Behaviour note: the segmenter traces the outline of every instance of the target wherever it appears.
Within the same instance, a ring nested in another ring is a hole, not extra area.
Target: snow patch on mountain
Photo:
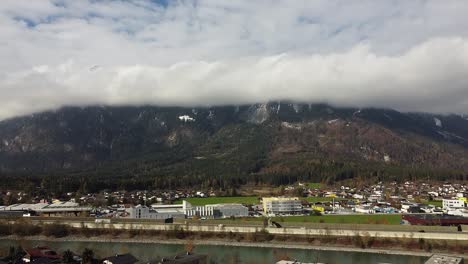
[[[291,129],[299,130],[303,129],[302,128],[301,124],[294,124],[287,122],[282,122],[281,125],[283,127]]]
[[[436,126],[441,127],[442,127],[442,121],[439,119],[435,117],[434,116],[434,121]]]
[[[299,114],[300,109],[300,105],[298,104],[293,104],[293,108],[297,115],[298,112]]]
[[[337,123],[336,122],[340,120],[338,119],[332,119],[334,120],[329,120],[328,122],[329,126],[331,124]]]
[[[194,122],[195,120],[195,119],[187,115],[183,115],[178,117],[179,119],[180,120],[186,122]]]
[[[250,114],[248,118],[248,121],[252,123],[259,124],[260,124],[266,121],[269,117],[269,112],[267,106],[267,104],[261,104],[253,106],[250,109]]]
[[[384,113],[384,116],[391,121],[393,121],[393,120],[388,114]]]

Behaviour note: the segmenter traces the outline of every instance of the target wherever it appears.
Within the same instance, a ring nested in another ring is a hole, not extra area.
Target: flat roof
[[[152,203],[151,208],[155,209],[162,208],[166,209],[167,208],[183,208],[183,204],[153,204]]]
[[[29,204],[16,204],[8,206],[4,206],[0,207],[0,211],[29,211],[46,212],[50,212],[73,211],[89,211],[93,208],[84,206],[80,206],[76,203],[68,202],[60,202],[62,203],[50,204],[45,203]]]

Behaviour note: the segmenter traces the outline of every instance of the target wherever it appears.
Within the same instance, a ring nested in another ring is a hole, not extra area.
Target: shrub
[[[11,228],[9,224],[0,224],[0,235],[4,236],[11,235]]]
[[[94,254],[93,250],[86,248],[85,248],[83,252],[81,258],[82,256],[82,263],[87,264],[93,263],[94,258]]]
[[[366,243],[365,243],[360,235],[357,234],[353,237],[352,242],[353,240],[353,245],[357,247],[364,248],[366,247]]]
[[[62,263],[69,264],[75,263],[75,260],[72,258],[74,257],[72,252],[70,250],[66,250],[63,254],[62,260],[64,262]]]
[[[70,232],[68,227],[66,225],[56,224],[51,224],[49,225],[45,225],[43,229],[43,234],[50,237],[64,237],[68,236]]]
[[[270,234],[267,230],[260,230],[262,231],[257,231],[253,233],[248,233],[252,235],[247,238],[251,241],[258,242],[261,242],[270,241],[274,239],[274,235]]]
[[[12,225],[12,230],[11,228],[12,234],[14,234],[20,236],[30,236],[37,235],[41,234],[42,230],[43,229],[39,226],[34,225],[30,224],[22,223],[17,223]]]

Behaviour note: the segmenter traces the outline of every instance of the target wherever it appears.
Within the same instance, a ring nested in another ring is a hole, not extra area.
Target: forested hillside
[[[5,188],[13,188],[27,184],[49,184],[51,188],[71,189],[82,188],[94,189],[113,188],[141,189],[146,188],[172,188],[196,185],[222,187],[264,183],[277,185],[290,183],[299,180],[331,182],[347,179],[372,180],[402,180],[419,178],[461,180],[468,177],[468,120],[462,115],[436,115],[424,113],[401,113],[394,110],[337,108],[322,104],[269,103],[265,104],[203,108],[158,107],[69,107],[54,111],[0,121],[0,172],[3,179],[2,184]]]

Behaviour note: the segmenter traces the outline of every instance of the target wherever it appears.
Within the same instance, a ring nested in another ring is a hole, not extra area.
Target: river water
[[[209,256],[209,263],[238,264],[236,263],[251,264],[270,264],[282,259],[294,259],[305,262],[320,262],[330,264],[374,264],[381,263],[404,264],[423,264],[428,257],[392,255],[372,253],[328,251],[321,250],[250,247],[230,246],[196,245],[192,251],[201,254],[205,254]],[[82,242],[75,241],[63,242],[41,241],[37,240],[31,241],[0,240],[0,248],[4,250],[8,250],[9,246],[16,246],[31,247],[39,245],[46,245],[59,252],[69,249],[77,253],[81,253],[85,247],[93,250],[96,256],[101,258],[115,254],[128,253],[132,254],[142,261],[146,261],[153,260],[159,257],[172,255],[184,252],[184,245],[178,244],[129,243],[127,242]]]

